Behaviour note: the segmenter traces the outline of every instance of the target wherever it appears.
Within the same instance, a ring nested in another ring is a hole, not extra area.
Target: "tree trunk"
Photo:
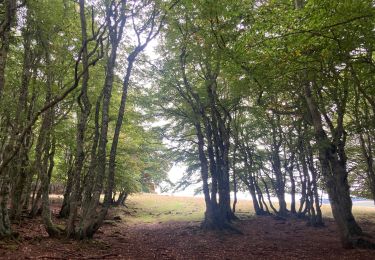
[[[198,141],[198,147],[199,157],[201,169],[201,175],[203,183],[203,190],[205,201],[206,208],[204,216],[204,220],[201,227],[209,229],[216,228],[218,224],[218,220],[216,215],[217,211],[216,208],[216,204],[213,204],[211,200],[210,195],[208,183],[208,161],[204,149],[204,138],[201,127],[200,123],[196,121],[195,125],[196,133]]]
[[[236,130],[235,132],[234,142],[233,149],[232,165],[233,181],[233,188],[234,196],[232,208],[232,212],[234,213],[236,212],[237,196],[237,167],[236,169],[237,157],[238,139],[238,134]]]
[[[371,121],[369,113],[369,108],[366,100],[362,100],[362,106],[360,106],[360,97],[359,93],[361,88],[359,82],[357,82],[358,88],[355,92],[355,120],[357,131],[359,137],[361,149],[362,154],[365,160],[366,166],[366,172],[368,183],[369,188],[373,199],[375,204],[375,171],[374,169],[375,165],[373,155],[373,143],[374,145],[373,137],[375,132],[371,129],[367,128],[362,124],[361,117],[362,116],[364,122],[368,122]],[[362,108],[361,110],[363,114],[360,116],[360,108]]]
[[[216,91],[216,85],[217,75],[213,74],[214,75],[208,75],[210,79],[206,81],[207,87],[207,92],[210,106],[211,110],[211,127],[213,135],[213,141],[215,152],[216,161],[217,169],[218,170],[217,175],[219,199],[219,204],[218,204],[221,216],[227,222],[237,219],[232,211],[230,203],[230,196],[229,173],[229,151],[230,147],[229,134],[229,124],[226,125],[225,118],[230,118],[226,115],[223,115],[219,112],[217,103],[218,99]]]
[[[28,173],[27,170],[29,162],[28,161],[28,156],[30,145],[31,134],[30,132],[25,136],[19,151],[15,158],[14,162],[12,162],[14,171],[13,176],[14,176],[12,184],[10,216],[11,218],[20,220],[23,205],[22,200],[24,196],[26,181]],[[31,37],[29,30],[28,20],[26,20],[26,27],[22,30],[24,52],[23,55],[23,66],[21,80],[21,87],[18,96],[18,102],[16,110],[15,121],[14,119],[17,128],[16,132],[11,139],[17,139],[16,135],[21,132],[27,119],[28,109],[27,103],[29,90],[29,84],[32,73],[32,62]],[[28,19],[28,14],[26,16]]]
[[[82,44],[83,48],[82,53],[82,64],[84,72],[82,79],[82,83],[80,95],[78,98],[78,102],[80,109],[78,115],[78,119],[76,139],[76,159],[72,174],[72,190],[69,203],[69,216],[66,229],[67,235],[69,237],[75,235],[75,223],[81,192],[81,178],[82,170],[85,158],[85,152],[84,147],[87,124],[91,109],[91,105],[87,93],[89,77],[88,44],[87,29],[85,13],[85,0],[79,0],[80,10],[80,18],[81,26]]]
[[[69,216],[70,212],[70,202],[69,204],[72,189],[73,181],[72,174],[73,169],[71,168],[70,168],[67,173],[67,179],[66,186],[64,192],[62,205],[59,213],[59,217],[61,218],[65,218]]]
[[[223,134],[223,125],[219,126],[217,121],[218,113],[215,107],[215,96],[209,83],[207,86],[207,91],[210,100],[211,114],[207,114],[205,106],[201,102],[199,95],[193,90],[186,75],[186,54],[183,46],[180,57],[180,68],[184,82],[185,92],[179,87],[176,88],[181,95],[191,107],[194,112],[195,117],[193,119],[194,124],[198,141],[199,158],[201,166],[201,174],[203,182],[203,189],[205,197],[206,208],[204,221],[201,226],[205,229],[230,229],[235,230],[229,223],[234,217],[230,204],[229,175],[229,137],[221,139],[220,134]],[[202,119],[206,135],[207,145],[207,151],[210,162],[209,166],[206,154],[204,140],[204,136],[201,124]],[[208,184],[209,170],[211,171],[212,183],[211,198]],[[219,203],[216,202],[217,191],[219,195]]]
[[[319,201],[318,184],[318,175],[316,167],[314,165],[312,148],[309,141],[307,143],[307,150],[306,148],[307,154],[306,153],[308,165],[312,178],[311,177],[312,186],[312,203],[314,204],[316,213],[315,219],[315,223],[311,223],[315,226],[324,226],[323,218]]]
[[[117,150],[118,142],[123,121],[128,93],[128,90],[130,82],[130,78],[134,63],[136,58],[140,51],[140,50],[136,49],[138,50],[134,51],[129,55],[127,68],[123,83],[122,95],[120,105],[113,138],[112,139],[112,143],[110,152],[109,156],[108,175],[106,192],[104,200],[104,206],[109,207],[112,196],[114,186],[115,176],[115,171]]]
[[[38,187],[38,183],[37,182],[34,191],[34,195],[32,199],[31,207],[29,216],[32,218],[35,217],[38,213],[39,208],[40,200],[42,196],[42,188],[40,187]],[[38,177],[40,177],[40,171],[38,174]],[[35,193],[36,190],[36,195]]]
[[[124,191],[120,192],[120,193],[117,199],[118,200],[113,200],[113,205],[116,206],[124,206],[125,204],[126,198],[127,200],[128,194]]]
[[[306,165],[304,161],[303,160],[302,154],[300,154],[300,159],[299,157],[300,162],[302,165],[302,171],[301,173],[300,165],[298,171],[299,171],[299,175],[301,184],[301,196],[300,201],[299,208],[297,212],[297,215],[302,216],[303,214],[303,209],[305,205],[306,201],[306,194],[307,184],[306,186],[307,179],[306,175],[308,174],[308,170]]]
[[[287,215],[287,207],[285,197],[285,185],[282,171],[281,170],[281,165],[279,155],[279,151],[275,150],[272,155],[272,165],[275,175],[276,178],[275,185],[276,194],[279,202],[279,206],[278,215],[285,216]]]
[[[49,191],[52,173],[54,166],[55,143],[55,139],[51,140],[48,140],[45,149],[45,160],[44,164],[48,167],[46,173],[41,175],[42,200],[42,218],[47,232],[51,237],[55,237],[60,235],[61,231],[53,224],[51,215],[49,196]],[[51,152],[49,152],[50,150],[51,148]]]
[[[49,108],[43,115],[39,134],[35,150],[36,157],[35,158],[35,162],[36,168],[39,172],[41,183],[42,215],[43,223],[48,234],[52,237],[58,236],[60,233],[58,229],[54,225],[51,218],[51,213],[49,199],[49,193],[51,176],[54,165],[53,157],[55,150],[53,136],[53,126],[55,114],[54,108]],[[51,63],[48,45],[43,39],[41,43],[44,48],[45,53],[47,82],[46,83],[46,92],[45,105],[51,102],[52,97],[53,77],[51,69]]]
[[[362,241],[357,238],[363,234],[362,230],[357,223],[352,213],[352,202],[350,196],[350,191],[347,176],[348,178],[348,173],[345,167],[345,161],[340,161],[337,153],[339,149],[329,139],[323,127],[322,118],[311,92],[310,86],[307,83],[304,88],[304,96],[308,106],[313,122],[316,140],[319,148],[319,159],[321,163],[323,176],[325,180],[327,191],[330,199],[333,215],[338,226],[342,243],[344,247],[355,247]]]
[[[255,186],[258,197],[259,204],[261,208],[261,209],[266,215],[270,214],[270,212],[266,202],[265,203],[264,197],[260,188],[258,184],[259,176],[256,176],[256,178],[254,178],[254,186]]]
[[[280,123],[280,115],[273,115],[269,120],[272,126],[272,150],[270,159],[272,167],[275,177],[274,188],[275,186],[276,195],[278,199],[279,205],[278,215],[285,216],[287,215],[287,207],[285,197],[285,188],[284,175],[281,169],[280,150],[282,140],[281,135],[278,131],[278,126]]]
[[[1,41],[0,48],[0,101],[1,101],[4,89],[5,83],[5,71],[8,54],[10,44],[11,34],[11,29],[16,19],[16,12],[17,0],[4,0],[5,9],[4,20],[1,24],[0,31],[0,37]]]
[[[289,160],[289,164],[288,166],[286,162],[284,167],[287,172],[288,173],[291,187],[290,194],[291,192],[291,201],[290,210],[291,214],[296,214],[296,185],[294,175],[294,167],[295,153],[294,151],[290,151],[291,154]],[[292,146],[290,149],[294,149]]]
[[[50,137],[48,137],[50,129],[52,122],[51,114],[50,112],[46,114],[43,120],[42,126],[42,130],[40,134],[43,140],[43,146],[41,147],[40,154],[44,154],[44,158],[42,163],[42,157],[37,155],[37,168],[40,172],[41,186],[42,212],[42,216],[45,227],[48,234],[53,237],[59,235],[60,232],[54,227],[51,217],[51,213],[49,199],[49,192],[52,169],[53,169],[53,159],[48,163],[50,157],[54,155],[53,149],[51,155],[49,153],[51,146],[50,141]]]
[[[243,148],[243,153],[245,166],[245,170],[246,174],[242,180],[244,182],[248,189],[251,195],[253,205],[256,215],[264,215],[265,212],[263,210],[260,206],[257,196],[256,191],[254,176],[253,177],[252,168],[253,162],[251,153],[250,149],[247,148],[249,147],[244,147],[245,145],[244,143]]]
[[[99,128],[100,130],[99,120],[101,104],[102,96],[103,98],[102,92],[96,101],[95,112],[95,127],[91,150],[90,153],[90,162],[87,174],[85,176],[84,180],[84,184],[82,204],[81,209],[82,207],[82,216],[86,216],[92,198],[92,194],[95,181],[95,174],[97,171],[96,167],[98,163],[96,155],[97,155],[97,150],[99,139],[100,133]]]
[[[278,212],[276,208],[274,206],[271,200],[271,198],[268,186],[266,182],[263,178],[262,176],[261,179],[264,185],[268,200],[268,202],[271,208],[275,214],[278,214]]]
[[[9,188],[9,177],[7,173],[5,173],[1,176],[0,197],[0,237],[7,237],[11,235],[12,235],[12,231],[9,218],[8,209]]]
[[[111,51],[106,66],[106,75],[102,93],[101,119],[100,132],[98,139],[97,152],[95,158],[90,158],[95,162],[93,166],[95,166],[95,178],[93,178],[93,183],[92,194],[86,193],[86,202],[83,209],[78,231],[75,236],[79,239],[91,238],[101,225],[108,211],[108,207],[105,206],[99,214],[97,211],[97,206],[99,205],[100,197],[102,192],[106,170],[107,154],[107,148],[110,104],[111,100],[114,78],[115,76],[114,71],[116,64],[117,54],[117,50],[122,37],[124,26],[126,20],[124,12],[125,9],[123,1],[120,5],[115,6],[114,2],[109,2],[106,7],[106,17],[109,28],[109,37],[111,44]],[[116,8],[121,9],[121,14],[117,21],[113,24],[112,20],[115,16]]]
[[[236,172],[233,166],[233,187],[234,197],[233,199],[232,210],[234,214],[236,212],[237,196],[237,179]]]

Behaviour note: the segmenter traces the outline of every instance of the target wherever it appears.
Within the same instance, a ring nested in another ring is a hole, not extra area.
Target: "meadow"
[[[205,207],[203,197],[187,197],[168,195],[161,195],[155,194],[141,193],[130,196],[126,204],[129,210],[119,210],[118,213],[129,223],[153,223],[173,221],[200,221],[203,219]],[[361,221],[366,221],[375,222],[375,207],[361,206],[353,206],[353,212],[356,218]],[[254,217],[254,211],[251,200],[238,200],[236,207],[236,215],[241,219],[251,218]],[[323,204],[321,208],[324,217],[328,218],[332,218],[332,213],[330,205]]]

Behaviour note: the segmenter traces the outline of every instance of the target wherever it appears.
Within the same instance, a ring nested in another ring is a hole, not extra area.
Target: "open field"
[[[215,231],[204,232],[199,227],[204,212],[204,202],[202,198],[182,197],[142,194],[129,197],[127,208],[123,207],[116,208],[111,211],[105,223],[93,240],[83,241],[63,240],[48,238],[39,219],[35,221],[26,220],[19,225],[13,227],[22,235],[18,241],[0,241],[0,259],[7,259],[373,259],[373,251],[360,249],[348,250],[342,249],[337,236],[337,232],[333,219],[326,219],[326,228],[314,228],[306,225],[305,221],[297,219],[280,220],[271,216],[263,217],[254,217],[250,201],[239,201],[238,206],[238,214],[241,220],[234,225],[245,234],[241,235]],[[369,234],[375,236],[375,209],[368,207],[355,207],[354,211],[362,226]],[[323,206],[324,214],[329,215],[330,211],[328,206]],[[54,205],[57,213],[58,199],[53,197]],[[55,223],[63,221],[55,219]]]
[[[199,221],[203,218],[203,214],[205,209],[204,203],[204,199],[200,197],[187,197],[149,194],[138,194],[130,197],[127,202],[130,209],[130,215],[125,216],[126,221],[129,223],[140,223],[138,222],[153,223],[171,221]],[[375,207],[359,206],[353,206],[353,214],[360,220],[373,221],[375,224]],[[252,201],[248,200],[239,200],[236,207],[238,209],[236,213],[240,218],[245,219],[254,215],[254,211],[252,205]],[[332,213],[329,205],[324,204],[322,207],[322,212],[325,217],[332,218]]]

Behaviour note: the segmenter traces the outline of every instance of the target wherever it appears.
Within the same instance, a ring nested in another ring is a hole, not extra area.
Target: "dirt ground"
[[[121,208],[115,213],[110,214],[105,224],[99,231],[93,240],[87,241],[60,240],[48,238],[40,221],[35,221],[26,220],[19,225],[14,225],[14,229],[22,234],[19,240],[0,241],[0,259],[7,259],[374,259],[375,251],[354,249],[350,250],[343,250],[338,239],[335,225],[332,220],[327,220],[325,228],[316,228],[307,226],[305,221],[296,219],[278,220],[270,216],[249,218],[236,223],[236,227],[242,231],[245,235],[238,235],[219,232],[205,232],[200,230],[198,221],[183,222],[131,223],[115,218],[119,211],[125,214],[131,214],[131,209]],[[371,222],[362,221],[361,226],[369,233],[375,237],[375,225]]]

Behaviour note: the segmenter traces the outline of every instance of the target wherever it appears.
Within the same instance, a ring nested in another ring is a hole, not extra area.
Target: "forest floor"
[[[234,225],[245,234],[241,235],[222,232],[205,232],[200,229],[200,221],[203,216],[204,203],[202,198],[190,198],[153,195],[137,195],[130,198],[126,207],[120,207],[112,210],[105,223],[92,240],[82,241],[65,240],[48,238],[40,219],[34,220],[25,220],[21,223],[12,227],[21,234],[18,240],[0,241],[0,259],[7,259],[374,259],[375,251],[359,249],[346,250],[342,249],[337,235],[336,227],[331,217],[325,220],[326,226],[322,228],[307,226],[305,221],[297,219],[280,220],[270,216],[255,217],[250,209],[252,201],[240,201],[238,205],[238,214],[241,220]],[[375,237],[375,208],[355,207],[354,212],[364,230]],[[329,207],[323,207],[324,214],[330,216]],[[55,200],[54,215],[58,210],[58,205]],[[61,224],[61,220],[54,221]]]

